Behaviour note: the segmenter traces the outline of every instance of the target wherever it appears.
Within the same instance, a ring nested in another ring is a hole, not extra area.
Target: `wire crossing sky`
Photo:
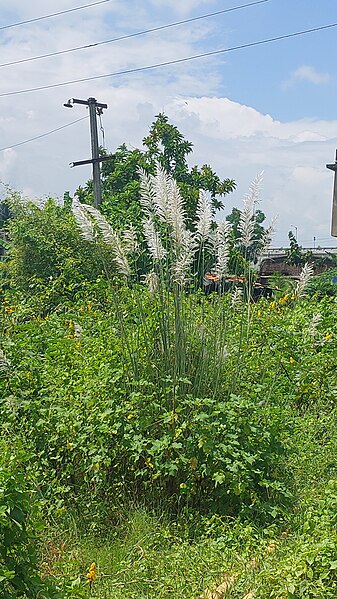
[[[33,61],[65,54],[81,50],[89,49],[119,41],[125,40],[171,28],[213,17],[255,6],[271,1],[269,0],[257,0],[257,1],[205,14],[191,18],[140,31],[124,35],[110,39],[88,44],[58,51],[44,54],[37,56],[21,59],[10,62],[0,64],[0,68]]]
[[[18,147],[34,141],[43,138],[73,125],[81,121],[88,119],[88,116],[86,116],[56,128],[44,133],[17,143],[10,145],[6,147],[0,148],[0,152]]]
[[[301,31],[290,33],[275,37],[248,43],[223,49],[202,53],[187,57],[172,60],[160,63],[138,67],[116,72],[71,80],[48,85],[41,86],[2,93],[0,94],[0,98],[3,97],[16,95],[66,86],[76,83],[90,81],[142,72],[163,67],[187,62],[198,59],[227,53],[258,46],[305,35],[337,27],[337,22]]]
[[[57,12],[56,12],[41,16],[18,22],[2,26],[0,26],[0,30],[4,30],[24,25],[52,18],[62,15],[89,8],[112,1],[113,0],[98,0],[98,1],[88,4],[69,9]]]

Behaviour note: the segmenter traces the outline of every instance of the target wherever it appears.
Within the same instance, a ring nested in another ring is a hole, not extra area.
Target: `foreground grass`
[[[73,581],[73,597],[82,589],[83,595],[104,599],[168,598],[185,599],[218,599],[229,597],[236,599],[259,599],[335,598],[337,593],[337,529],[337,506],[335,413],[321,414],[312,412],[294,420],[293,443],[298,447],[289,464],[294,474],[294,493],[297,499],[292,508],[268,525],[258,527],[251,521],[218,517],[203,517],[195,513],[187,513],[174,520],[164,512],[159,516],[144,508],[133,508],[128,512],[120,510],[119,521],[109,525],[105,523],[100,531],[92,532],[92,523],[64,514],[58,526],[53,524],[46,528],[42,547],[41,568],[45,576],[51,576],[60,581]],[[91,562],[97,563],[98,575],[90,591],[85,576]]]
[[[336,532],[318,524],[317,530],[311,529],[304,515],[289,529],[272,526],[260,530],[247,523],[209,523],[209,530],[198,538],[192,539],[175,524],[167,524],[142,510],[135,510],[125,521],[123,527],[104,540],[81,535],[74,530],[65,537],[54,532],[45,545],[43,567],[49,575],[75,581],[74,586],[85,587],[85,575],[91,562],[95,561],[98,567],[98,575],[89,594],[89,587],[85,594],[102,599],[161,598],[187,599],[232,597],[238,599],[258,597],[263,598],[318,597],[322,599],[336,596],[337,586],[335,571]]]
[[[336,463],[337,447],[335,358],[337,353],[335,328],[336,302],[267,302],[250,307],[249,329],[243,338],[242,327],[245,323],[245,304],[231,312],[227,303],[212,303],[197,297],[187,298],[184,307],[189,308],[186,344],[190,379],[179,378],[179,389],[167,377],[157,333],[157,315],[149,298],[146,305],[143,292],[125,297],[122,289],[124,335],[133,351],[126,358],[137,356],[138,379],[124,380],[129,362],[121,365],[121,343],[114,310],[109,303],[85,301],[68,309],[32,318],[25,305],[3,304],[3,374],[1,395],[1,428],[9,448],[25,447],[24,467],[47,522],[41,542],[39,567],[45,579],[56,580],[57,598],[70,599],[90,596],[104,599],[181,598],[288,599],[337,597],[337,550],[336,519],[337,510]],[[220,315],[229,319],[225,343],[205,354],[204,343],[211,350]],[[142,330],[137,306],[141,301],[154,338],[146,345],[150,329]],[[98,574],[90,589],[86,576],[91,563],[96,562]],[[317,331],[309,333],[317,309],[323,314]],[[216,514],[215,498],[221,489],[222,517]],[[174,510],[167,509],[168,491],[173,504],[179,493]],[[193,367],[197,355],[205,376]],[[165,487],[170,476],[178,484]],[[264,438],[269,429],[273,444]],[[213,356],[220,358],[214,367]]]

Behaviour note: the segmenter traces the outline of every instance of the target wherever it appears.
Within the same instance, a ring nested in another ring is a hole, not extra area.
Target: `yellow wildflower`
[[[154,466],[152,462],[150,457],[149,457],[147,458],[146,458],[145,462],[147,467],[150,468],[152,468],[153,470]]]
[[[330,333],[326,333],[325,337],[326,341],[330,341],[331,339],[331,335]]]
[[[295,300],[296,299],[296,295],[294,294],[292,294],[291,299],[291,300]]]
[[[4,311],[10,314],[12,314],[14,311],[14,306],[5,306]]]
[[[257,315],[259,317],[261,317],[262,313],[261,310],[258,310]]]
[[[293,357],[290,357],[289,361],[290,363],[294,363],[295,361]]]
[[[273,309],[275,308],[275,302],[274,301],[270,303],[270,308]]]
[[[91,311],[92,307],[92,303],[90,302],[88,302],[87,305],[87,310],[90,311]]]
[[[97,574],[96,563],[94,562],[90,565],[88,573],[87,572],[86,577],[88,580],[89,585],[91,586],[93,582],[96,578]]]

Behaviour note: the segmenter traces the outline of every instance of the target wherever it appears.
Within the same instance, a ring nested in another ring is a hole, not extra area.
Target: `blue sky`
[[[336,245],[336,240],[330,237],[332,173],[326,170],[325,163],[333,161],[337,140],[337,75],[334,61],[337,27],[308,35],[150,71],[110,79],[106,78],[38,92],[0,97],[0,144],[3,148],[61,126],[85,115],[81,107],[66,112],[62,103],[70,97],[96,97],[110,106],[104,115],[107,145],[110,152],[123,142],[138,148],[157,112],[164,110],[171,120],[194,145],[191,163],[210,163],[221,176],[237,179],[237,191],[226,199],[226,213],[235,205],[239,206],[252,178],[264,170],[264,188],[261,205],[269,220],[277,214],[278,224],[273,245],[286,245],[288,230],[296,224],[300,242],[312,246],[314,235],[321,245]],[[336,19],[336,0],[269,0],[258,5],[152,34],[46,59],[0,69],[0,94],[133,68],[253,42],[331,23]],[[116,36],[244,4],[250,0],[111,0],[100,5],[28,25],[0,31],[1,63],[96,42]],[[0,152],[0,179],[29,197],[62,196],[66,189],[72,193],[90,177],[90,167],[69,169],[69,162],[90,157],[88,123],[82,122],[52,135],[28,144]],[[29,2],[0,0],[0,25],[72,8],[90,2],[85,0],[33,0]]]

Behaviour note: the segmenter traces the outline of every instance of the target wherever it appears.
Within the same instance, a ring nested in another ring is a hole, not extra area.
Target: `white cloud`
[[[235,178],[238,184],[238,190],[225,199],[227,214],[234,205],[240,206],[241,200],[250,182],[257,173],[264,169],[264,187],[262,207],[270,219],[277,214],[278,219],[275,243],[283,245],[287,243],[287,234],[292,222],[298,226],[299,239],[306,245],[312,244],[313,237],[324,239],[321,245],[335,244],[334,239],[330,238],[330,220],[332,189],[332,177],[325,165],[334,155],[337,144],[337,121],[301,120],[289,122],[280,122],[249,107],[233,102],[226,98],[186,98],[174,102],[171,108],[171,113],[178,125],[195,144],[195,154],[192,160],[211,163],[221,175]]]
[[[176,0],[150,0],[152,5],[153,5],[157,8],[166,8],[170,7],[175,13],[182,15],[187,15],[193,10],[205,5],[209,8],[211,4],[214,4],[214,0],[184,0],[180,2]]]
[[[284,88],[288,88],[300,81],[303,81],[315,84],[316,85],[326,84],[331,81],[331,77],[329,73],[324,73],[319,71],[313,67],[308,65],[303,65],[294,71],[289,78],[284,84]]]

